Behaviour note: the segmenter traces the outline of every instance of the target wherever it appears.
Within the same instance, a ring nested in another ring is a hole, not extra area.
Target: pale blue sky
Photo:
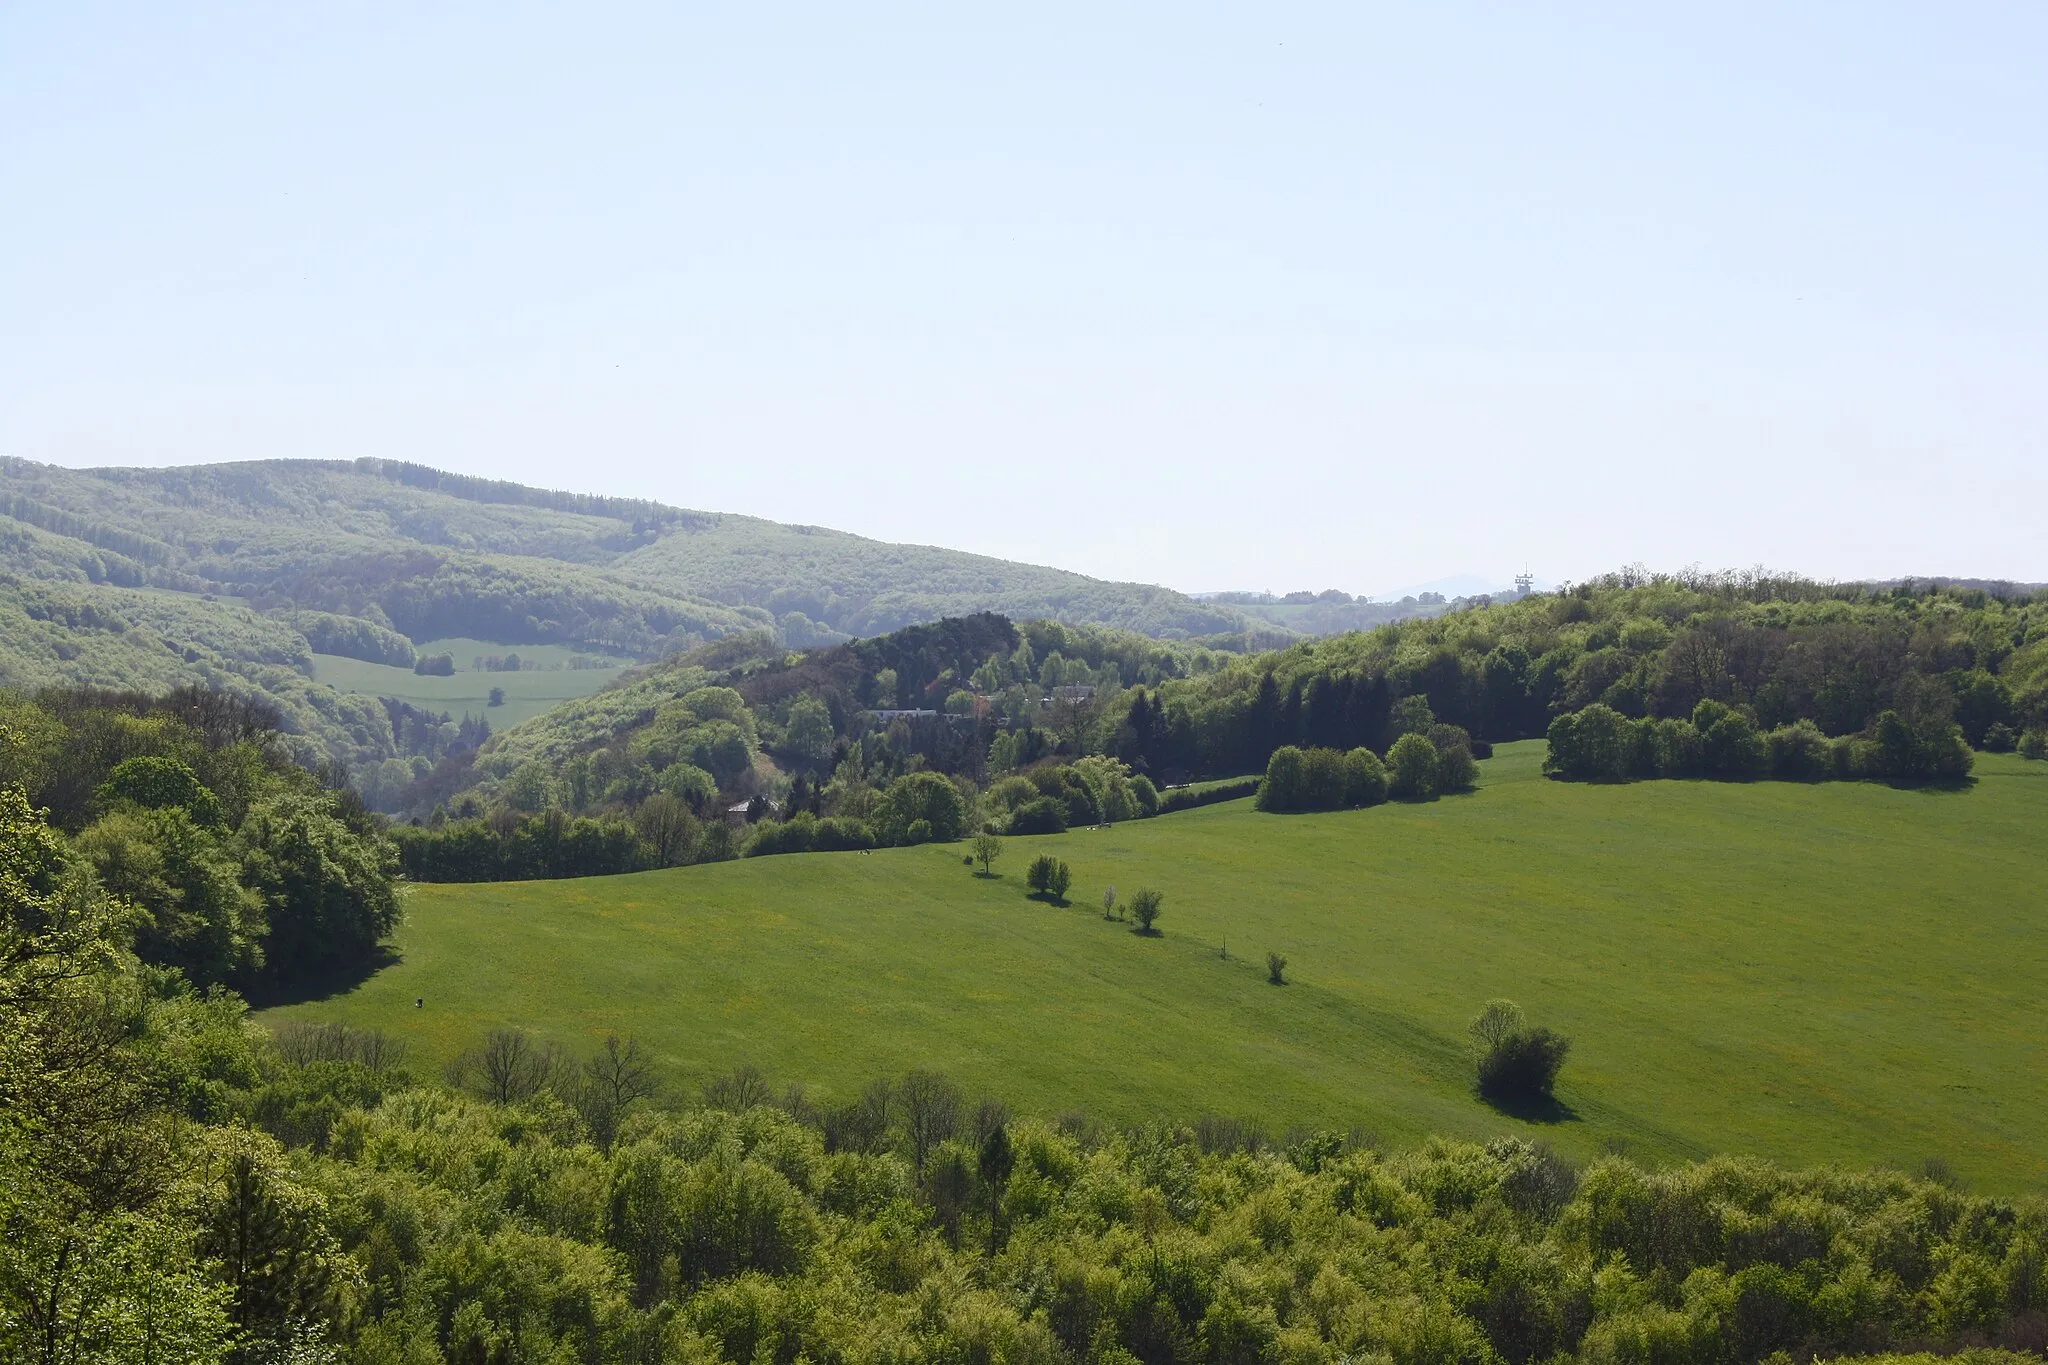
[[[1462,572],[1578,577],[1622,563],[1780,566],[1835,577],[1937,572],[2048,578],[2048,9],[2036,4],[1623,6],[910,6],[13,4],[0,5],[0,453],[74,465],[376,454],[541,484],[613,492],[972,549],[1182,587],[1380,588]]]

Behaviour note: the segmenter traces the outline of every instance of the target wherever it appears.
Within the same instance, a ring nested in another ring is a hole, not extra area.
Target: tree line
[[[1388,746],[1384,757],[1363,746],[1345,752],[1334,748],[1282,746],[1273,751],[1256,792],[1256,808],[1270,812],[1294,812],[1358,808],[1380,804],[1386,800],[1423,801],[1472,789],[1479,775],[1471,738],[1459,727],[1426,721],[1426,708],[1409,707],[1416,728],[1403,730]]]
[[[1586,780],[1704,777],[1736,781],[1769,778],[1794,781],[1877,779],[1897,781],[1955,781],[1970,773],[1975,759],[1944,697],[1924,691],[1907,699],[1905,713],[1888,709],[1877,717],[1869,733],[1829,737],[1805,717],[1766,732],[1758,726],[1753,708],[1702,700],[1690,718],[1629,718],[1601,703],[1559,717],[1549,726],[1545,771],[1562,777]]]
[[[1338,764],[1386,766],[1386,794],[1407,797],[1463,790],[1492,741],[1545,736],[1559,777],[1703,776],[1952,780],[1968,771],[1972,747],[2048,753],[2048,606],[2033,598],[1941,584],[1845,587],[1761,576],[1646,575],[1631,571],[1570,589],[1244,657],[1107,630],[975,615],[791,656],[765,634],[709,643],[488,743],[476,757],[455,753],[405,801],[436,803],[422,823],[432,831],[458,825],[472,866],[608,868],[662,864],[631,848],[625,829],[679,823],[660,795],[682,802],[698,829],[748,808],[733,838],[707,834],[690,859],[920,842],[915,818],[891,821],[893,786],[918,773],[946,778],[961,800],[921,828],[1024,834],[1145,816],[1189,803],[1174,785],[1261,773],[1269,810],[1320,809],[1381,799],[1369,772],[1341,779]]]
[[[1489,604],[1223,663],[1212,671],[1134,690],[1102,738],[1103,747],[1151,775],[1220,775],[1261,770],[1278,747],[1386,751],[1403,705],[1422,698],[1436,719],[1487,743],[1546,736],[1555,720],[1598,706],[1630,722],[1692,723],[1703,702],[1741,713],[1755,730],[1793,748],[1851,739],[1835,769],[1860,775],[1939,774],[1953,769],[1957,751],[1939,736],[1952,721],[1963,744],[1976,749],[2048,751],[2048,596],[1940,584],[1836,585],[1757,575],[1654,575],[1631,570],[1555,593]],[[1622,765],[1649,772],[1657,762],[1637,757]],[[1911,758],[1899,740],[1899,724],[1913,733]],[[1685,731],[1663,727],[1670,740],[1686,748]]]

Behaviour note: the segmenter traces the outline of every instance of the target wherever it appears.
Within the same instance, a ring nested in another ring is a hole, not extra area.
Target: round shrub
[[[105,810],[130,805],[147,809],[181,808],[187,811],[198,825],[219,826],[226,820],[220,801],[186,763],[171,757],[146,756],[126,759],[116,765],[95,794],[96,803]]]
[[[1159,811],[1160,796],[1156,787],[1149,777],[1140,774],[1131,778],[1130,783],[1132,796],[1142,817],[1155,816]]]
[[[891,843],[951,842],[966,833],[967,809],[959,791],[948,778],[933,772],[914,772],[895,779],[885,792],[876,815],[879,832]]]
[[[1463,743],[1438,748],[1438,790],[1442,792],[1459,792],[1472,790],[1477,785],[1478,773],[1477,764],[1468,746]]]
[[[1397,739],[1388,754],[1389,792],[1395,799],[1415,801],[1426,800],[1437,794],[1439,757],[1435,748],[1425,736],[1410,732]]]
[[[1257,809],[1270,812],[1283,812],[1303,809],[1303,751],[1297,747],[1289,745],[1276,749],[1269,758],[1266,775],[1259,788],[1255,803]]]
[[[812,845],[814,851],[849,851],[875,847],[875,840],[872,832],[865,823],[851,817],[828,817],[818,822]]]
[[[1017,808],[1009,820],[1007,832],[1013,835],[1063,834],[1068,828],[1064,803],[1053,798],[1041,796]]]
[[[1548,728],[1544,772],[1576,780],[1619,780],[1629,775],[1638,745],[1634,723],[1617,711],[1597,702],[1579,711],[1558,716]]]
[[[1066,863],[1049,854],[1041,854],[1029,865],[1026,875],[1026,883],[1032,895],[1062,900],[1071,883],[1071,871]]]
[[[1747,713],[1735,710],[1728,710],[1702,731],[1706,770],[1710,776],[1727,780],[1750,780],[1765,775],[1770,769],[1770,755],[1765,739]]]
[[[1551,1097],[1553,1086],[1570,1049],[1570,1040],[1543,1026],[1511,1031],[1482,1055],[1478,1065],[1478,1084],[1481,1094],[1490,1099],[1513,1101],[1539,1100]]]
[[[1376,805],[1387,800],[1389,781],[1387,769],[1378,756],[1369,749],[1361,747],[1347,753],[1344,760],[1345,794],[1347,804],[1356,807]]]
[[[1803,719],[1770,732],[1766,739],[1768,770],[1774,778],[1797,781],[1819,781],[1831,776],[1834,764],[1831,743],[1811,720]]]

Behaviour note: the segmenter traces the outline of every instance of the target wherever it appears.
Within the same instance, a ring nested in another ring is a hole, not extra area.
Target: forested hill
[[[757,796],[825,818],[866,819],[872,793],[913,771],[944,772],[993,797],[1011,776],[1102,758],[1159,783],[1260,773],[1280,748],[1388,753],[1405,733],[1425,735],[1439,751],[1548,735],[1562,775],[1594,777],[1709,775],[1946,779],[1968,771],[1968,750],[2048,747],[2048,591],[1905,583],[1878,588],[1746,575],[1651,576],[1630,571],[1568,589],[1253,654],[1229,653],[1110,630],[979,615],[796,656],[763,635],[700,646],[494,737],[478,753],[452,756],[385,807],[426,814],[439,804],[535,814],[556,803],[572,816],[631,816],[656,792],[691,799],[698,812]]]
[[[2019,585],[1964,586],[1928,579],[1873,586],[1746,574],[1653,575],[1630,570],[1559,591],[1231,659],[1220,669],[1133,693],[1112,745],[1122,758],[1151,771],[1240,772],[1260,770],[1278,745],[1381,748],[1399,730],[1402,705],[1491,742],[1544,735],[1559,717],[1589,712],[1638,722],[1694,719],[1702,703],[1738,708],[1762,730],[1803,723],[1828,738],[1874,735],[1887,712],[1944,731],[1952,725],[1972,747],[2010,747],[2020,733],[2048,728],[2048,591]]]
[[[1079,574],[931,547],[887,544],[836,531],[675,508],[649,501],[554,492],[375,459],[352,461],[274,461],[158,469],[71,469],[0,459],[0,566],[25,576],[232,594],[259,608],[290,606],[370,619],[417,640],[459,635],[507,643],[567,642],[651,655],[666,641],[772,624],[798,648],[976,611],[1111,625],[1169,639],[1242,631],[1242,614],[1154,586],[1099,581]]]
[[[890,545],[834,531],[475,479],[393,461],[276,461],[160,469],[73,470],[0,457],[0,688],[90,687],[157,693],[195,684],[274,704],[302,762],[339,761],[355,773],[428,763],[474,743],[478,725],[505,728],[504,711],[485,712],[485,693],[562,697],[593,689],[608,666],[624,666],[740,635],[802,650],[978,610],[1110,625],[1166,639],[1210,638],[1239,649],[1288,635],[1170,591],[934,548]],[[540,687],[480,670],[539,666],[573,670],[590,685]],[[411,685],[413,670],[449,678],[447,687]]]

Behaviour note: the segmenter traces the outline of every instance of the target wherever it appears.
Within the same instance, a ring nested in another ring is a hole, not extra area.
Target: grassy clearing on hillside
[[[416,675],[413,670],[326,654],[314,654],[317,679],[341,691],[376,696],[390,696],[425,709],[448,712],[456,720],[466,713],[487,718],[497,732],[546,712],[563,701],[590,695],[617,678],[630,661],[622,661],[619,668],[571,670],[566,661],[582,652],[567,646],[509,646],[467,639],[443,639],[415,646],[421,656],[451,653],[458,671],[452,676]],[[475,656],[513,654],[564,667],[506,672],[474,671],[471,666]],[[503,688],[506,702],[498,708],[487,707],[491,688]]]
[[[381,1027],[409,1039],[426,1060],[449,1057],[498,1024],[521,1024],[581,1051],[608,1029],[639,1035],[688,1083],[750,1060],[781,1082],[841,1095],[871,1075],[927,1064],[1030,1110],[1085,1110],[1115,1120],[1209,1112],[1375,1130],[1390,1141],[1521,1128],[1581,1156],[1618,1141],[1645,1158],[1746,1151],[1785,1161],[1913,1164],[1939,1155],[1968,1178],[2003,1189],[2048,1182],[2048,1077],[2037,1056],[2048,1013],[2037,987],[2048,964],[2048,765],[1983,755],[1969,790],[1931,793],[1866,784],[1552,783],[1539,777],[1541,743],[1501,746],[1477,793],[1430,804],[1302,816],[1258,815],[1246,800],[1104,830],[1008,841],[994,882],[961,866],[962,846],[784,857],[589,881],[418,888],[399,939],[404,961],[345,996],[276,1012]],[[1570,1117],[1531,1125],[1499,1115],[1471,1096],[1463,1027],[1483,1000],[1505,994],[1577,1043],[1558,1094]],[[1100,915],[1103,884],[1166,891],[1162,938],[1141,938]],[[1025,898],[1024,867],[1042,850],[1068,859],[1076,877],[1068,909]],[[1265,983],[1266,951],[1289,957],[1289,986]]]

